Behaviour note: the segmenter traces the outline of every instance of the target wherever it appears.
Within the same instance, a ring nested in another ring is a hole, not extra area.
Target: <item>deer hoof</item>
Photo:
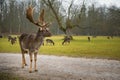
[[[32,73],[32,71],[29,71],[29,73]]]
[[[33,70],[36,72],[38,72],[38,70]]]
[[[24,66],[21,67],[24,68]]]
[[[26,63],[25,66],[28,66]]]

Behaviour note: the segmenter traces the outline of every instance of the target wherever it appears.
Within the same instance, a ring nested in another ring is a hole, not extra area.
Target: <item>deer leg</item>
[[[70,44],[70,41],[67,42]]]
[[[24,53],[22,53],[22,68],[24,68],[24,63],[23,56],[24,58]]]
[[[25,58],[25,54],[23,50],[22,51],[22,68],[24,68],[24,66],[27,66]]]
[[[23,56],[24,65],[27,66],[25,56]]]
[[[22,68],[24,68],[24,53],[22,53]]]
[[[64,42],[62,42],[62,45],[64,45]]]
[[[36,63],[37,59],[37,53],[38,52],[34,53],[34,69],[36,73],[38,71],[36,67],[37,67]]]
[[[30,59],[30,64],[29,73],[33,72],[32,71],[32,53],[29,53]]]

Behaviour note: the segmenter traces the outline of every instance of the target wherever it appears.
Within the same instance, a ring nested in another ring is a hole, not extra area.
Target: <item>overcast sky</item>
[[[120,0],[85,0],[85,4],[89,6],[90,5],[93,3],[94,4],[97,6],[104,6],[105,5],[107,7],[114,6],[112,5],[119,7],[120,7]],[[70,4],[71,0],[63,0],[66,2],[63,3],[66,7]],[[82,4],[83,0],[74,0],[74,4]]]
[[[93,2],[96,6],[103,6],[103,5],[106,5],[108,8],[109,6],[115,5],[115,6],[120,7],[120,0],[85,0],[85,3],[86,5],[91,5]],[[63,4],[65,4],[65,6],[66,6],[70,4],[71,0],[63,0]],[[83,2],[83,0],[74,0],[74,2],[75,4],[81,4]],[[27,1],[27,0],[17,0],[19,2],[19,1],[21,2],[21,1]],[[35,0],[36,1],[36,4],[39,0]],[[29,1],[29,0],[28,1]]]
[[[97,2],[101,5],[104,5],[109,6],[114,5],[118,7],[120,7],[120,0],[94,0]]]
[[[100,6],[106,5],[108,7],[114,5],[118,7],[120,7],[120,0],[85,0],[85,3],[89,5],[91,5],[91,3],[93,3],[97,5],[98,6],[99,6],[102,5]],[[78,3],[83,0],[75,0],[75,3]]]

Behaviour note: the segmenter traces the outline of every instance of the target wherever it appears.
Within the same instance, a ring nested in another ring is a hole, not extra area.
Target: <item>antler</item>
[[[31,4],[28,9],[26,11],[26,16],[29,21],[35,24],[34,20],[33,19],[33,12],[34,8],[32,8]]]
[[[26,11],[26,17],[29,21],[38,26],[43,27],[48,25],[48,23],[45,23],[44,20],[44,8],[42,11],[39,17],[38,21],[35,22],[33,18],[33,14],[34,8],[30,5]]]
[[[44,24],[44,9],[42,9],[42,11],[38,19],[39,22],[43,24]]]
[[[38,19],[39,22],[37,22],[43,24],[41,25],[48,27],[46,26],[50,25],[50,23],[46,23],[44,20],[44,9],[42,9],[42,11]]]

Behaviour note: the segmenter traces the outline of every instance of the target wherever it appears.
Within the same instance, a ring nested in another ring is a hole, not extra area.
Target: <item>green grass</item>
[[[120,60],[120,38],[116,37],[115,37],[112,39],[107,39],[107,37],[103,36],[99,36],[96,38],[91,38],[91,42],[88,42],[87,40],[87,36],[73,36],[74,38],[69,45],[66,45],[62,46],[62,44],[61,44],[63,40],[62,41],[63,37],[64,36],[52,36],[54,37],[50,37],[50,39],[53,39],[55,43],[55,46],[46,45],[46,42],[44,46],[41,46],[40,51],[39,49],[39,54],[50,55],[64,56],[79,57],[96,58],[98,58],[113,59]],[[17,41],[18,42],[14,45],[11,45],[10,42],[7,41],[7,38],[2,38],[4,39],[0,39],[0,52],[3,53],[9,52],[10,53],[16,53],[20,52],[19,42]]]

